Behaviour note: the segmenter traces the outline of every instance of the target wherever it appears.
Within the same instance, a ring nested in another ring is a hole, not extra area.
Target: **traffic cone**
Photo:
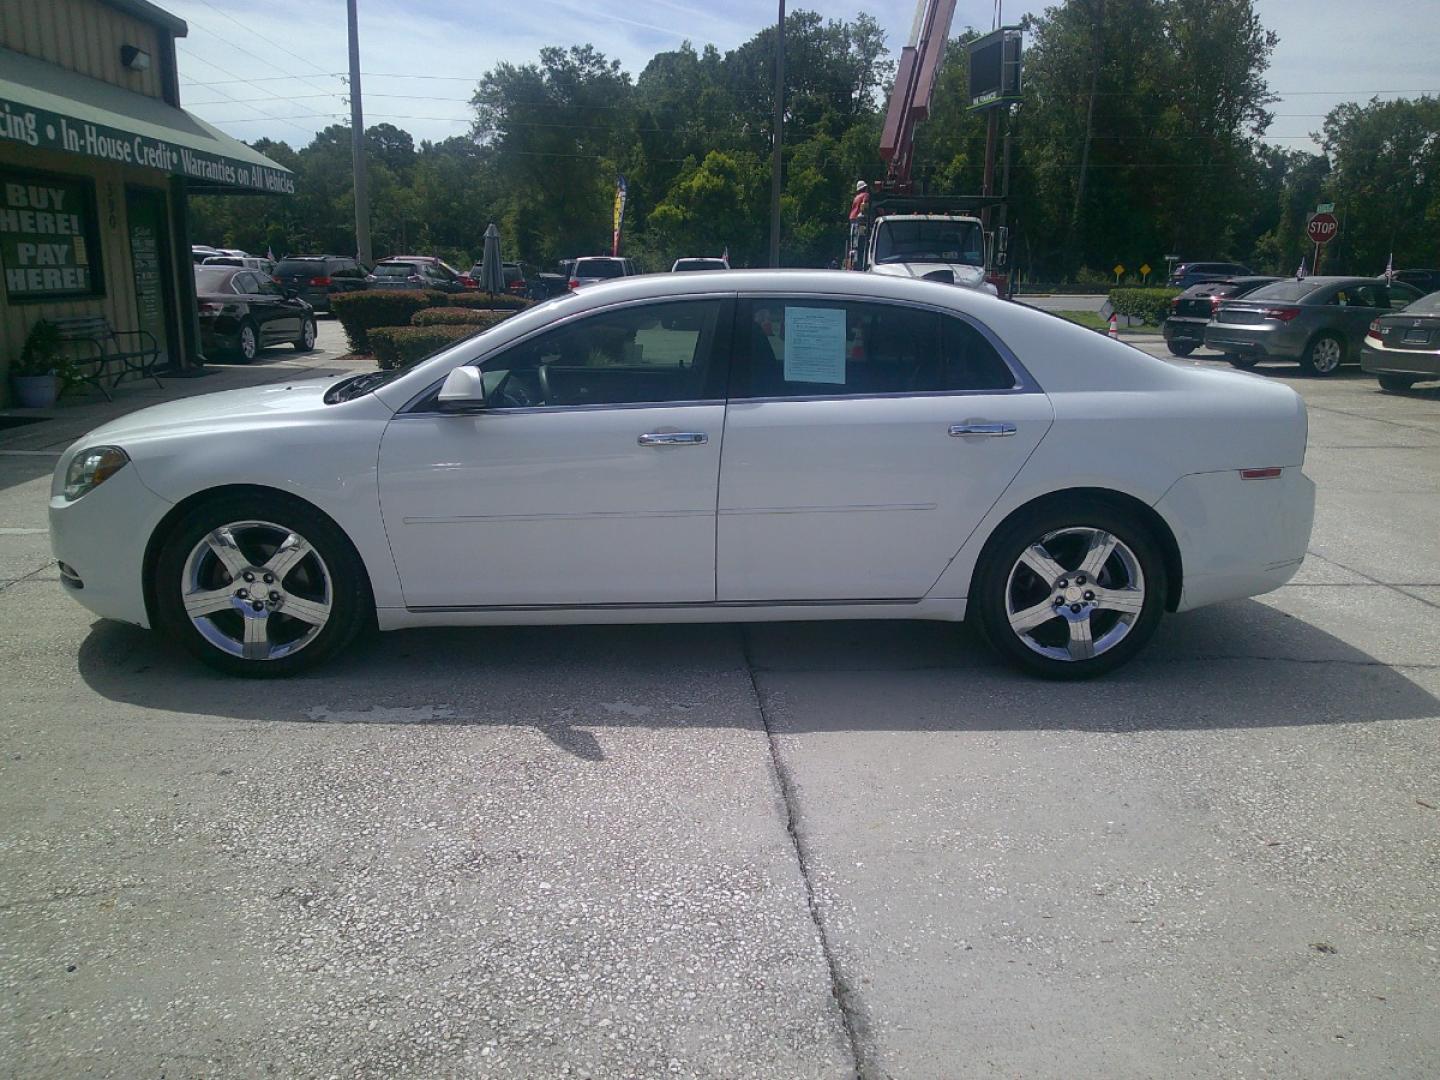
[[[1108,329],[1108,336],[1113,339],[1118,339],[1118,323],[1116,314],[1112,312],[1109,318]]]

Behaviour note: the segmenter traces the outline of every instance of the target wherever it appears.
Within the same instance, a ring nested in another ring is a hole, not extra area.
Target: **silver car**
[[[1224,353],[1232,365],[1245,370],[1264,360],[1297,361],[1309,373],[1322,376],[1333,374],[1344,363],[1359,363],[1361,347],[1368,325],[1377,317],[1403,307],[1420,295],[1414,288],[1399,282],[1388,283],[1382,278],[1310,277],[1280,281],[1256,290],[1239,300],[1223,300],[1203,332],[1205,347]]]

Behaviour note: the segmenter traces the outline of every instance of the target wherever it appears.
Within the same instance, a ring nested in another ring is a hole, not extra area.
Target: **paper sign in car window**
[[[839,308],[815,308],[786,306],[785,311],[784,340],[784,377],[787,382],[820,383],[843,385],[845,381],[846,312]]]

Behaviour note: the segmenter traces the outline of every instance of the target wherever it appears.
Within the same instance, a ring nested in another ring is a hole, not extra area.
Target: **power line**
[[[201,3],[262,41],[305,64],[309,64],[311,60],[294,53],[283,46],[236,19],[228,13],[217,7],[208,0],[200,0]],[[314,73],[316,77],[334,77],[327,73]],[[271,62],[265,61],[277,70],[286,70]],[[303,81],[303,77],[295,76]]]
[[[246,104],[245,107],[251,111],[257,113],[261,118],[268,119],[274,119],[280,122],[284,122],[288,123],[297,130],[305,134],[313,134],[313,132],[306,132],[305,129],[296,124],[290,123],[289,118],[283,118],[274,117],[273,114],[267,114],[253,105]],[[230,75],[234,78],[234,73],[227,70],[212,62],[206,60],[187,49],[180,50],[176,49],[185,55],[190,56],[198,62],[207,64],[211,67],[223,74]],[[276,100],[283,102],[282,98],[277,97]],[[319,116],[322,114],[307,114],[314,116]],[[243,82],[247,80],[239,80]]]

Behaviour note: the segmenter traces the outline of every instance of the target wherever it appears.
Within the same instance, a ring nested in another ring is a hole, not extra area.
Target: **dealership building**
[[[185,22],[145,0],[5,0],[0,5],[0,407],[9,403],[7,372],[35,322],[48,318],[102,316],[115,331],[145,330],[156,337],[162,367],[185,368],[198,362],[199,346],[186,200],[189,193],[294,193],[292,174],[262,155],[180,108],[175,40],[188,32]]]

